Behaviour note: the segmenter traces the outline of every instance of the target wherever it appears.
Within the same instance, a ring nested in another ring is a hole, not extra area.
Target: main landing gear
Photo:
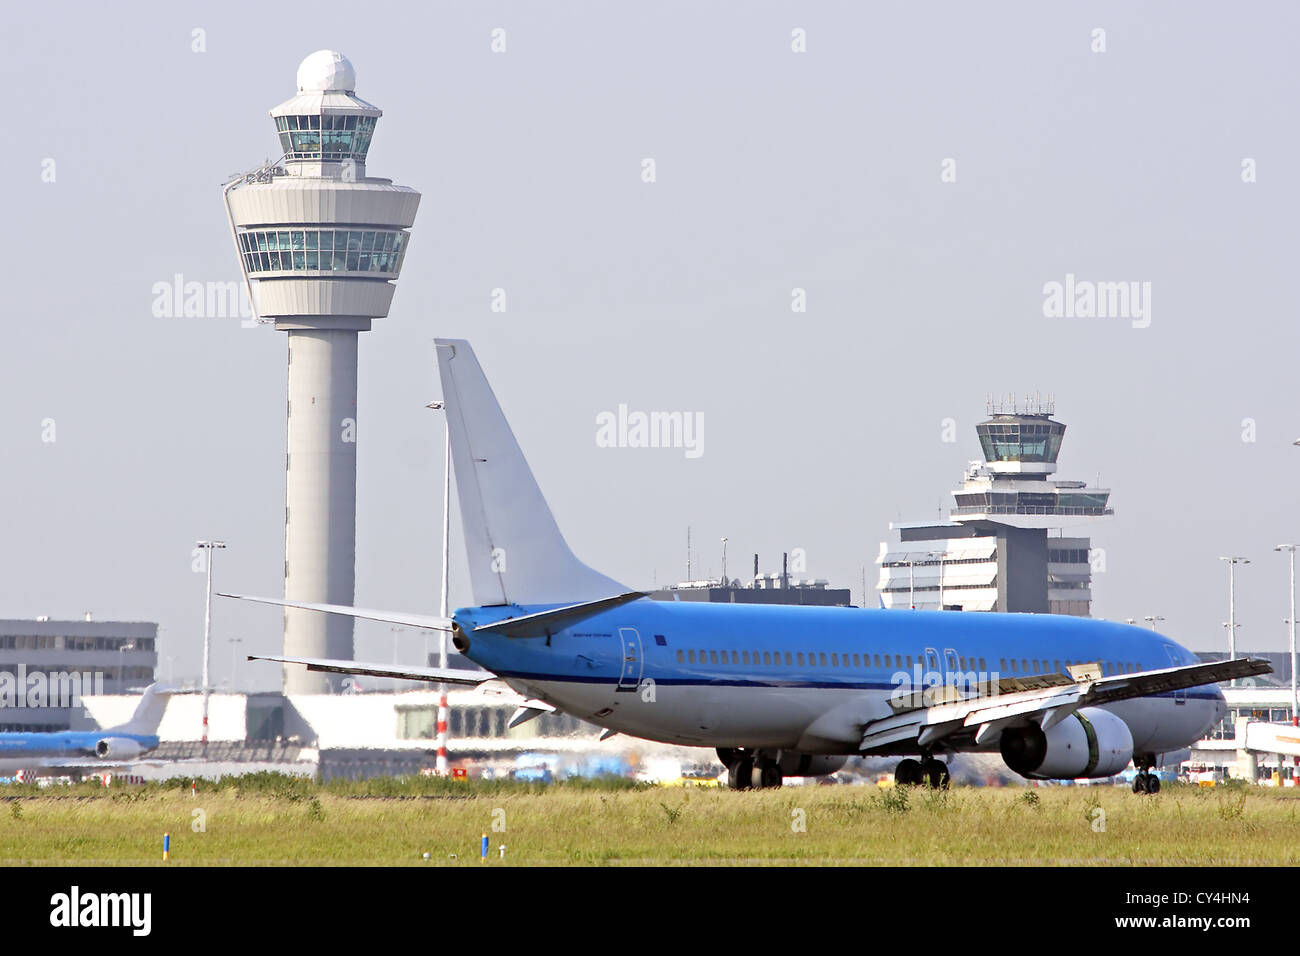
[[[1161,783],[1160,778],[1155,774],[1150,772],[1155,766],[1155,756],[1151,754],[1144,754],[1134,756],[1134,763],[1138,770],[1138,774],[1134,778],[1132,785],[1132,792],[1136,794],[1143,794],[1154,795],[1160,793]]]
[[[728,788],[735,790],[762,789],[778,788],[782,786],[782,774],[775,759],[758,751],[742,749],[718,748],[716,753],[728,769]]]
[[[935,789],[948,789],[950,782],[950,775],[946,764],[928,755],[919,760],[908,758],[903,760],[898,764],[895,774],[895,785],[900,786],[928,786]]]

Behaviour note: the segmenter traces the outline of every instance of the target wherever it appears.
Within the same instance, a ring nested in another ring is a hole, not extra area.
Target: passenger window
[[[741,652],[742,663],[747,666],[750,662],[750,658],[748,650]]]
[[[831,662],[831,666],[835,667],[839,666],[838,657],[836,652],[832,652],[830,656]]]
[[[1009,671],[1014,674],[1018,672],[1017,663],[1013,658],[1010,663]]]
[[[695,663],[696,661],[695,651],[692,649],[688,651],[688,661],[691,663]]]
[[[797,656],[797,661],[798,665],[802,667],[804,664],[804,656],[802,652],[798,652],[796,656]]]
[[[717,651],[710,651],[710,663],[717,664],[718,662]]]
[[[1041,663],[1042,673],[1048,673],[1048,660],[1042,660]]]
[[[959,666],[960,670],[964,671],[967,669],[966,664],[966,657],[959,657]]]
[[[987,666],[984,658],[980,656],[979,661],[979,670],[987,672]]]
[[[873,654],[874,662],[875,667],[881,667],[881,658],[879,654]]]
[[[827,663],[826,654],[823,652],[819,652],[818,656],[819,658],[819,662],[821,667],[826,667]]]
[[[1034,673],[1040,673],[1039,661],[1035,660],[1033,664]]]
[[[684,663],[684,652],[680,649],[676,649],[676,659],[678,663]]]
[[[790,652],[785,652],[784,655],[785,661],[785,665],[788,667],[793,665],[792,656]]]
[[[913,659],[912,655],[907,655],[906,660],[907,669],[911,670],[913,667]]]
[[[739,656],[737,651],[731,649],[730,654],[731,663],[736,666],[739,662]]]
[[[1028,674],[1030,669],[1027,659],[1022,659],[1020,663],[1021,663],[1021,669],[1023,673]]]
[[[1000,659],[1000,669],[1004,672],[1008,671],[1006,659]]]
[[[1061,673],[1062,671],[1060,661],[1056,660],[1054,663],[1054,673]]]

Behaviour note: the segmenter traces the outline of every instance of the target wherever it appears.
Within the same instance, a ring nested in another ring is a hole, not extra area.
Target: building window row
[[[1056,563],[1089,563],[1089,549],[1049,549],[1049,562]]]
[[[297,271],[318,272],[373,272],[395,274],[399,272],[406,241],[406,233],[390,230],[295,229],[291,230],[262,231],[254,230],[239,233],[239,243],[248,273]]]
[[[69,650],[84,651],[99,650],[154,651],[155,638],[106,637],[63,636],[58,635],[0,635],[0,650]]]

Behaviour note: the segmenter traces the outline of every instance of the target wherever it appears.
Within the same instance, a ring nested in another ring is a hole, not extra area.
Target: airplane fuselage
[[[639,600],[591,617],[544,638],[517,638],[474,632],[469,627],[546,608],[490,607],[459,610],[455,618],[468,635],[467,657],[505,679],[516,690],[594,724],[634,736],[681,745],[777,749],[816,754],[858,754],[863,725],[891,713],[890,697],[936,685],[990,686],[1005,677],[1030,682],[1066,672],[1068,665],[1100,662],[1106,677],[1195,663],[1195,656],[1171,639],[1142,628],[1091,619],[1052,615],[872,610],[853,608],[720,604]],[[1128,724],[1136,752],[1161,753],[1187,747],[1227,713],[1221,692],[1212,685],[1104,705]],[[872,752],[909,753],[906,747]]]

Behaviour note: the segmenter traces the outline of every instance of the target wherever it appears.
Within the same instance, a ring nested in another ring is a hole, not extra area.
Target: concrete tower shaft
[[[225,195],[234,238],[257,315],[288,334],[285,599],[314,603],[352,604],[355,578],[358,334],[388,313],[421,196],[416,190],[366,175],[367,152],[382,110],[355,96],[355,71],[345,57],[332,51],[318,51],[305,59],[298,70],[298,94],[271,110],[283,154],[280,161],[227,184]],[[286,656],[353,658],[353,619],[287,609],[284,620]],[[285,693],[321,693],[336,689],[342,678],[285,668]]]

